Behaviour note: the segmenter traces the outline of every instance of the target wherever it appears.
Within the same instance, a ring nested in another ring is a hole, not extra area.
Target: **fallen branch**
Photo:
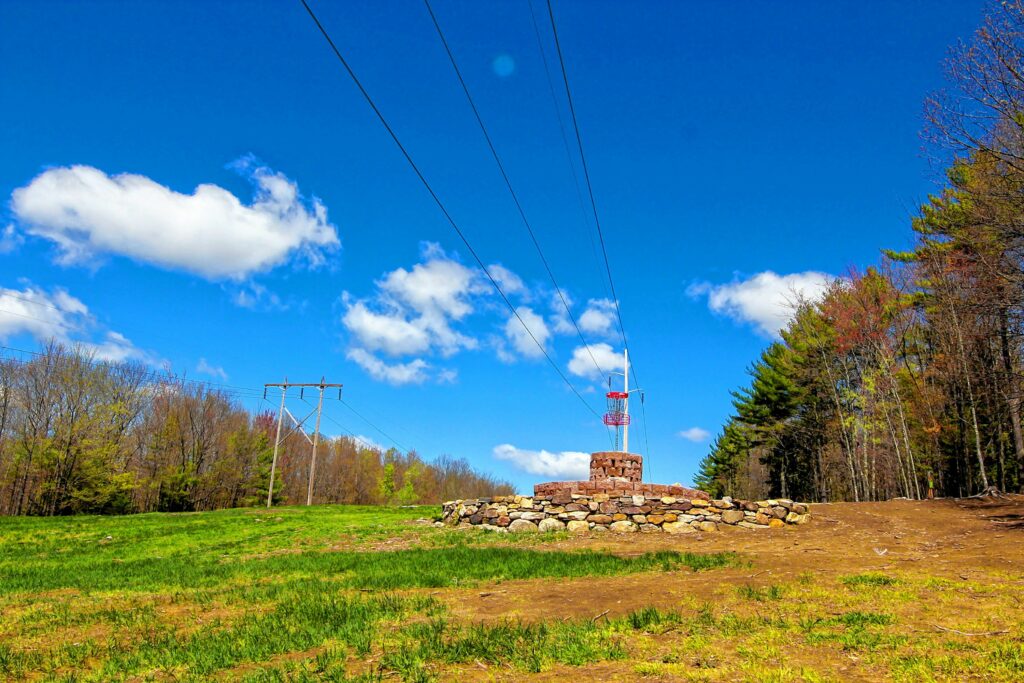
[[[605,610],[605,611],[593,617],[591,620],[592,623],[596,623],[596,621],[602,617],[606,616],[610,611],[611,610]]]
[[[987,632],[982,632],[976,633],[966,632],[942,626],[937,624],[933,624],[933,627],[941,631],[953,633],[964,636],[974,637],[978,637],[1000,635],[1008,633],[1008,630],[1003,630]]]

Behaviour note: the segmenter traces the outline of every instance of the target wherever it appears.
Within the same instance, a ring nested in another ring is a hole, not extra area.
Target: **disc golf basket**
[[[625,403],[628,397],[628,393],[614,391],[606,393],[607,405],[607,411],[602,418],[605,425],[615,427],[615,448],[618,449],[619,433],[619,428],[630,424],[630,415],[626,412]]]

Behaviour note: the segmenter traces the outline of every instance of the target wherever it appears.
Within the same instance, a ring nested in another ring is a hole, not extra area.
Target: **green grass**
[[[265,680],[329,679],[370,681],[382,671],[400,674],[404,680],[426,680],[434,663],[457,664],[469,657],[536,671],[555,662],[570,664],[617,657],[621,649],[595,637],[596,628],[584,624],[469,626],[446,621],[444,604],[416,590],[492,584],[513,579],[584,577],[686,569],[697,571],[729,566],[737,561],[732,554],[648,553],[627,557],[588,551],[555,551],[520,546],[517,536],[494,541],[475,533],[464,534],[408,523],[435,510],[326,506],[203,513],[48,519],[0,518],[0,678],[39,677],[57,680],[101,681],[139,679],[207,680],[211,676]],[[351,673],[352,663],[389,643],[399,645],[372,670]],[[273,662],[299,653],[305,661],[299,669]]]

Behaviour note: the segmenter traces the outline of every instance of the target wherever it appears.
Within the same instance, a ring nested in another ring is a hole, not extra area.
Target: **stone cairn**
[[[676,485],[642,483],[642,457],[635,454],[615,452],[599,452],[591,455],[590,481],[549,482],[535,485],[534,496],[507,496],[451,501],[443,504],[442,520],[445,525],[465,527],[474,526],[495,531],[530,532],[567,530],[571,532],[664,532],[674,534],[716,531],[722,523],[756,530],[805,523],[809,518],[809,505],[786,499],[755,501],[742,501],[726,497],[712,501],[706,493]]]

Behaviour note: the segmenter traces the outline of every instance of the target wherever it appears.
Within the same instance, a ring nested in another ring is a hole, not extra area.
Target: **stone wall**
[[[496,531],[528,532],[566,530],[573,532],[665,532],[674,534],[716,530],[723,524],[755,529],[764,529],[808,522],[810,514],[808,505],[784,499],[757,501],[743,501],[726,498],[714,501],[699,497],[679,498],[670,495],[651,496],[640,493],[629,495],[612,495],[605,493],[571,493],[559,491],[552,495],[510,496],[451,501],[443,504],[442,519],[445,524],[453,526],[476,526]]]

